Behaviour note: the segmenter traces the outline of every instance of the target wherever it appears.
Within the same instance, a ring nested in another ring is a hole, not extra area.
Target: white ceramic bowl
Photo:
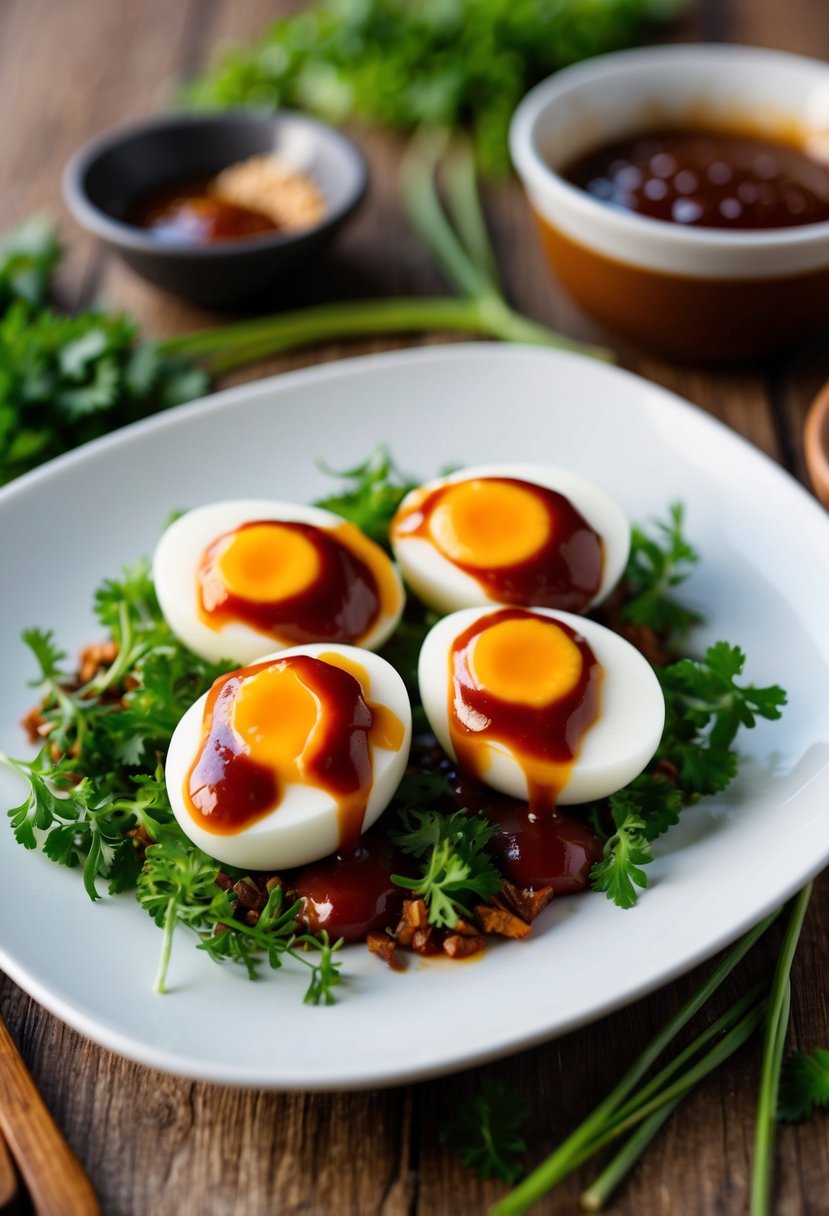
[[[812,155],[829,159],[829,65],[807,58],[747,47],[693,45],[649,48],[599,57],[556,74],[536,87],[519,106],[511,127],[511,153],[541,229],[545,250],[555,274],[584,307],[606,325],[637,341],[678,357],[719,361],[755,357],[794,343],[826,324],[825,302],[829,288],[829,222],[782,229],[728,231],[666,223],[608,206],[565,180],[557,171],[604,144],[650,130],[675,127],[728,130],[793,144]]]

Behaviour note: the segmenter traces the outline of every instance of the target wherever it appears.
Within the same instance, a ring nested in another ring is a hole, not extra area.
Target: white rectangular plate
[[[332,487],[315,463],[348,468],[385,441],[403,468],[425,478],[446,465],[529,460],[570,467],[605,486],[637,521],[664,515],[669,501],[686,503],[688,532],[704,557],[687,595],[709,618],[695,644],[722,638],[741,644],[749,656],[747,679],[786,686],[791,700],[780,723],[763,723],[743,739],[745,755],[739,778],[728,794],[688,810],[660,845],[648,888],[633,911],[621,911],[596,895],[557,899],[525,942],[502,942],[473,964],[429,963],[395,975],[360,947],[346,948],[339,1002],[332,1008],[303,1007],[304,968],[287,969],[251,984],[236,968],[215,966],[181,930],[174,947],[168,996],[153,995],[160,932],[129,895],[90,903],[77,874],[23,851],[0,824],[0,883],[6,910],[0,925],[0,962],[8,974],[57,1015],[93,1039],[135,1060],[190,1077],[238,1085],[302,1089],[356,1088],[425,1078],[514,1051],[580,1026],[671,979],[727,944],[806,882],[829,859],[829,522],[807,493],[768,459],[702,412],[641,379],[589,360],[538,349],[468,344],[358,359],[236,388],[130,428],[54,462],[0,492],[0,624],[4,679],[0,747],[14,756],[26,752],[19,721],[31,697],[25,686],[35,673],[18,636],[26,625],[52,626],[69,651],[99,636],[90,608],[93,587],[139,555],[150,553],[170,510],[239,495],[310,501]],[[17,784],[4,773],[0,785],[3,807],[19,802]]]

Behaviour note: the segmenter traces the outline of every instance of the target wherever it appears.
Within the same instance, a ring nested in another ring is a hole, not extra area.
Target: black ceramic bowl
[[[134,270],[159,287],[206,307],[230,307],[271,290],[275,303],[288,274],[302,261],[319,252],[362,199],[368,180],[366,161],[354,144],[337,130],[301,114],[283,111],[268,115],[243,110],[192,116],[166,115],[120,126],[93,139],[74,154],[63,175],[65,202],[78,222],[118,252]],[[309,175],[326,200],[325,214],[318,224],[298,231],[266,233],[199,246],[164,244],[147,231],[124,221],[130,207],[143,196],[176,182],[208,177],[237,162],[271,151]]]

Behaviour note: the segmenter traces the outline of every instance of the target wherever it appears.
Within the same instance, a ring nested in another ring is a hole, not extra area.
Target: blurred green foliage
[[[183,92],[184,104],[197,108],[222,108],[243,105],[272,108],[286,106],[308,110],[336,123],[352,116],[400,130],[420,126],[467,127],[472,131],[479,167],[493,176],[508,170],[507,131],[515,107],[530,86],[555,69],[591,56],[635,43],[684,7],[684,0],[416,0],[322,0],[308,9],[274,24],[253,47],[228,49],[211,69],[190,83]]]

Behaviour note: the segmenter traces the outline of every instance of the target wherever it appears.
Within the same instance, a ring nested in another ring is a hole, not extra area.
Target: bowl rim
[[[701,62],[725,72],[730,63],[753,64],[759,69],[775,63],[825,77],[829,86],[829,63],[803,55],[747,45],[692,43],[675,45],[647,47],[610,53],[565,68],[539,82],[520,102],[510,123],[509,140],[511,160],[526,188],[580,209],[585,217],[612,229],[620,238],[633,234],[697,248],[739,248],[745,251],[826,243],[829,262],[829,220],[789,227],[752,230],[731,230],[686,226],[648,217],[608,205],[572,184],[548,164],[537,148],[537,130],[540,119],[569,93],[573,86],[612,76],[633,74],[642,63]]]
[[[235,107],[207,113],[165,113],[118,123],[93,136],[72,154],[62,173],[62,194],[67,207],[75,220],[88,231],[118,248],[171,260],[185,258],[216,259],[235,254],[257,253],[301,243],[336,226],[354,210],[365,195],[369,180],[369,167],[365,155],[356,143],[337,128],[303,112],[287,108],[266,110],[249,107]],[[91,200],[83,184],[86,175],[97,160],[114,149],[143,135],[168,128],[183,128],[219,124],[229,120],[271,126],[287,121],[304,126],[313,133],[318,143],[326,140],[340,145],[354,166],[354,182],[338,207],[328,208],[317,223],[287,232],[279,230],[204,244],[165,243],[138,227],[111,216]]]

